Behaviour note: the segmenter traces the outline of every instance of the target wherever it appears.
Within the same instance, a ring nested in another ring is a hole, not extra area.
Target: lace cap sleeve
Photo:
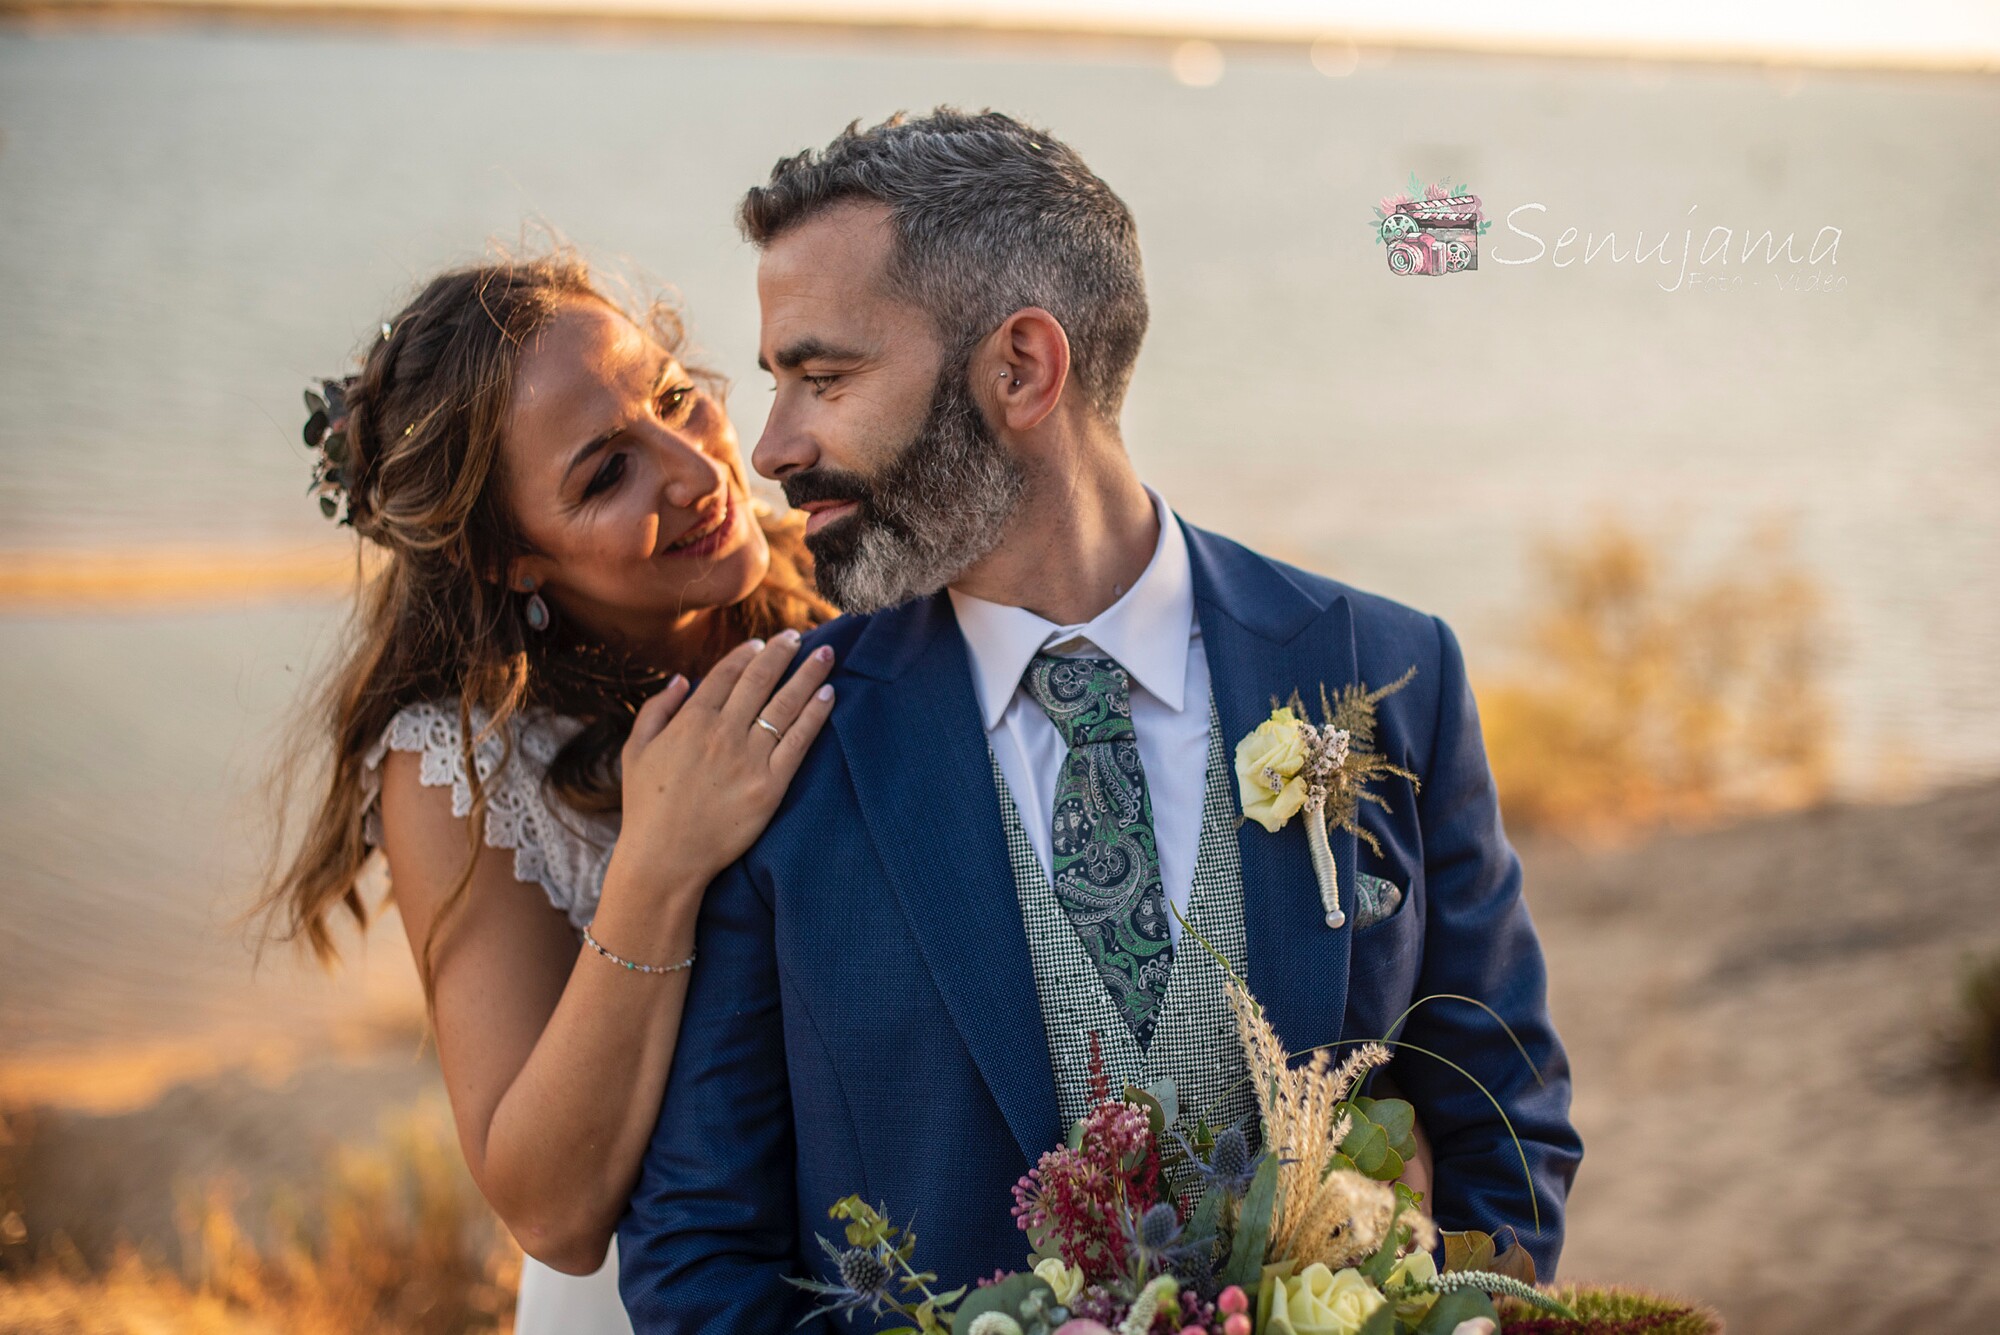
[[[541,886],[550,901],[580,930],[593,920],[618,827],[618,815],[587,815],[572,810],[547,796],[543,783],[550,762],[581,725],[544,712],[525,714],[509,721],[512,750],[498,732],[485,732],[486,714],[475,710],[472,721],[477,739],[473,760],[486,795],[484,844],[514,852],[513,875],[521,883]],[[401,709],[363,759],[364,833],[370,846],[380,847],[380,766],[390,750],[419,754],[421,785],[451,789],[452,814],[462,819],[470,815],[473,799],[457,705],[452,703],[421,703]]]

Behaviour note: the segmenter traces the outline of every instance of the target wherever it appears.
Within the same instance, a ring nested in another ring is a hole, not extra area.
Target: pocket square
[[[1359,931],[1385,920],[1394,914],[1403,901],[1403,889],[1385,878],[1365,873],[1357,873],[1355,880],[1356,909],[1354,916],[1355,930]]]

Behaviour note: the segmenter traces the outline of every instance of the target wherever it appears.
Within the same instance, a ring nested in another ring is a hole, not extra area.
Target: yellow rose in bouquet
[[[1059,1256],[1042,1259],[1033,1269],[1033,1273],[1043,1279],[1050,1286],[1057,1302],[1066,1306],[1073,1302],[1087,1279],[1082,1267],[1067,1265]]]
[[[1399,1258],[1389,1272],[1385,1287],[1395,1289],[1426,1285],[1437,1278],[1439,1273],[1433,1256],[1426,1250],[1415,1250]],[[1426,1292],[1404,1299],[1398,1305],[1399,1315],[1426,1313],[1437,1300],[1438,1294],[1434,1292]]]
[[[1336,1273],[1324,1264],[1316,1261],[1295,1276],[1268,1275],[1260,1299],[1268,1299],[1269,1309],[1257,1329],[1274,1335],[1357,1335],[1370,1316],[1387,1302],[1382,1293],[1355,1268],[1344,1268]]]

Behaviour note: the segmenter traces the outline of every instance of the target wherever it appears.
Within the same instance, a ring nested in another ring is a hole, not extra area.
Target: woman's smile
[[[724,549],[736,534],[741,507],[735,497],[733,488],[725,487],[716,506],[705,515],[697,517],[691,526],[679,537],[662,549],[661,555],[671,557],[706,557]]]

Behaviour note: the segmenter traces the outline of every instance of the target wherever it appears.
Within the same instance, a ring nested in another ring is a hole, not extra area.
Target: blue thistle
[[[1189,1238],[1175,1206],[1166,1202],[1158,1202],[1138,1216],[1127,1214],[1121,1227],[1128,1243],[1147,1260],[1149,1272],[1156,1273],[1163,1271],[1178,1275],[1183,1268],[1197,1267],[1204,1254],[1212,1259],[1214,1240],[1212,1236]]]
[[[838,1283],[787,1277],[786,1282],[824,1300],[824,1304],[802,1320],[801,1324],[826,1314],[845,1313],[851,1323],[854,1312],[866,1307],[877,1317],[882,1315],[885,1303],[890,1301],[888,1290],[892,1276],[886,1257],[869,1248],[855,1247],[841,1252],[823,1237],[818,1237],[821,1248],[834,1263]]]
[[[1219,1189],[1229,1198],[1240,1199],[1249,1189],[1264,1155],[1251,1155],[1247,1136],[1240,1122],[1216,1133],[1208,1160],[1204,1162],[1184,1136],[1178,1130],[1170,1132],[1205,1185]]]
[[[1177,1211],[1171,1204],[1160,1202],[1149,1208],[1141,1218],[1138,1233],[1141,1244],[1149,1251],[1159,1252],[1171,1245],[1181,1232],[1181,1225]]]

